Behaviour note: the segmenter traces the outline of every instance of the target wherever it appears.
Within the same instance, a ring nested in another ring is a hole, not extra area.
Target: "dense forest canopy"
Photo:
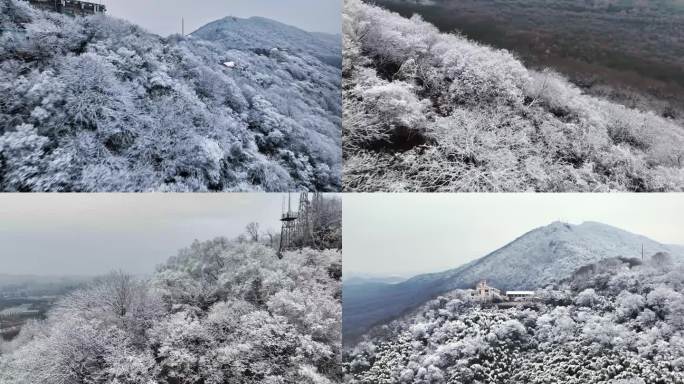
[[[310,45],[286,51],[268,43],[270,33],[290,33],[290,27],[261,20],[244,20],[264,46],[230,46],[196,37],[171,36],[163,39],[127,22],[102,15],[75,18],[31,8],[26,1],[0,0],[0,155],[0,189],[7,191],[132,191],[339,190],[341,166],[340,133],[341,120],[340,69],[329,57],[342,55],[324,35],[310,33]],[[327,52],[327,62],[319,58],[321,52]]]
[[[207,241],[196,241],[159,266],[151,276],[134,276],[121,272],[113,272],[63,296],[48,312],[45,320],[30,320],[13,340],[7,342],[0,338],[0,384],[68,384],[99,383],[135,384],[147,383],[170,384],[210,383],[217,384],[283,384],[292,383],[327,384],[341,381],[341,267],[342,263],[341,202],[338,198],[316,194],[312,200],[314,208],[298,215],[311,223],[312,246],[299,246],[278,252],[278,235],[271,230],[263,231],[257,223],[249,223],[236,239],[218,238]]]
[[[346,0],[344,9],[343,30],[344,57],[343,74],[344,124],[343,128],[344,164],[344,188],[349,191],[676,191],[684,189],[684,128],[672,120],[648,111],[633,109],[584,93],[555,72],[527,70],[510,52],[485,47],[456,35],[442,33],[416,15],[409,19],[357,0]]]
[[[15,340],[0,347],[0,382],[9,384],[144,383],[305,383],[320,384],[340,381],[341,290],[338,271],[341,264],[341,251],[303,249],[285,252],[282,260],[277,257],[275,249],[257,242],[219,238],[211,241],[196,242],[160,267],[151,279],[142,280],[122,273],[114,273],[99,279],[89,287],[75,292],[60,301],[45,320],[28,324]]]

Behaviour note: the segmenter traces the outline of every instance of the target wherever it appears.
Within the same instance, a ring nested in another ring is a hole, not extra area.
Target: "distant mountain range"
[[[408,280],[408,277],[401,276],[397,275],[383,276],[372,275],[362,274],[348,274],[348,273],[344,275],[343,280],[344,284],[348,286],[360,284],[382,283],[383,284],[396,284]]]
[[[680,261],[684,256],[684,246],[668,245],[604,224],[593,222],[586,222],[580,225],[574,225],[561,222],[556,222],[526,233],[505,246],[481,258],[457,268],[438,273],[420,275],[398,284],[390,284],[374,281],[363,284],[343,284],[344,299],[343,322],[345,343],[352,342],[373,326],[386,322],[412,309],[437,295],[455,289],[471,288],[481,279],[486,279],[495,287],[507,290],[540,288],[568,277],[580,267],[611,257],[642,258],[642,247],[647,258],[658,252],[668,252]]]

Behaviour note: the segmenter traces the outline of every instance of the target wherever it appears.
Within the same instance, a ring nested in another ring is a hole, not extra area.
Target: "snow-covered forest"
[[[30,321],[15,339],[0,345],[0,382],[4,384],[149,383],[171,384],[190,383],[269,383],[273,384],[298,383],[320,384],[341,382],[341,250],[337,248],[321,250],[308,248],[284,252],[281,260],[272,245],[273,237],[260,234],[256,225],[250,223],[245,234],[234,240],[223,238],[202,242],[197,241],[160,266],[150,278],[143,278],[117,272],[98,279],[87,287],[66,296],[49,312],[45,321]]]
[[[487,47],[454,34],[444,34],[418,16],[408,19],[358,0],[345,0],[343,15],[343,90],[344,116],[343,133],[344,165],[343,188],[348,191],[678,191],[684,190],[684,128],[674,120],[646,110],[631,109],[605,99],[588,95],[553,71],[530,71],[510,52]]]
[[[403,318],[376,329],[363,341],[345,353],[345,374],[349,383],[542,383],[671,384],[684,382],[684,266],[665,253],[657,253],[643,263],[640,259],[610,258],[580,268],[571,277],[537,290],[538,302],[506,309],[493,304],[484,304],[471,297],[467,291],[456,290],[430,301],[419,309]]]
[[[303,31],[268,20],[256,18],[239,21],[239,29],[247,28],[254,39],[250,45],[231,45],[210,33],[162,38],[128,22],[103,15],[76,18],[37,10],[20,0],[0,0],[0,191],[134,191],[339,190],[341,169],[341,45],[331,36]],[[215,22],[229,30],[237,19],[227,18]]]

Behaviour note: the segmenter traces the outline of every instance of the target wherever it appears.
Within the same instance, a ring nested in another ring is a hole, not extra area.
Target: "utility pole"
[[[182,34],[183,38],[185,36],[184,29],[184,17],[182,17]]]
[[[644,246],[642,242],[641,257],[642,255],[642,263],[644,260]]]

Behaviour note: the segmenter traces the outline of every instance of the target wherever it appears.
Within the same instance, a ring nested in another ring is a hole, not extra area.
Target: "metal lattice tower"
[[[308,193],[301,193],[300,196],[298,216],[298,219],[296,223],[298,242],[300,246],[304,246],[308,245],[311,231],[312,227],[311,218],[311,209],[312,207],[308,197]]]
[[[285,201],[283,201],[283,207],[281,215],[281,223],[282,223],[279,249],[277,254],[279,258],[283,258],[283,252],[293,247],[296,240],[297,232],[296,222],[298,217],[297,213],[292,211],[291,206],[291,198],[288,192],[287,201],[287,209],[285,209]]]

